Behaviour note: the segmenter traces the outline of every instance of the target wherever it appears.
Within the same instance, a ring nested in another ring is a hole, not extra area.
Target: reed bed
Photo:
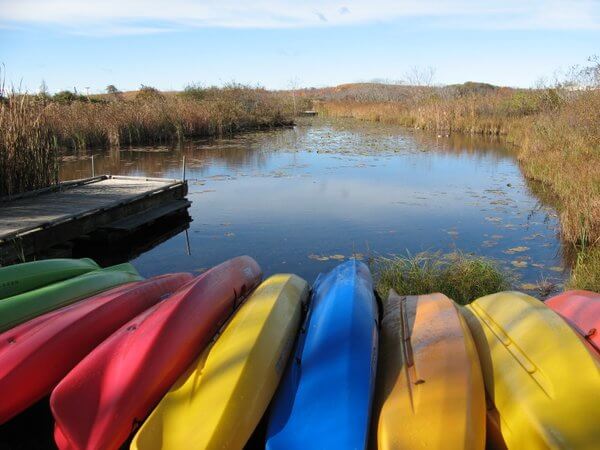
[[[163,144],[191,137],[222,135],[246,130],[282,126],[292,122],[290,101],[285,97],[260,89],[236,85],[231,85],[223,88],[206,88],[191,86],[181,93],[162,93],[152,88],[145,87],[133,94],[112,93],[108,95],[88,97],[65,91],[51,96],[46,94],[28,95],[14,91],[8,92],[0,86],[0,197],[49,186],[57,181],[58,173],[56,155],[60,148],[83,149],[93,147],[113,147],[146,144]]]
[[[519,159],[526,177],[541,181],[557,195],[560,201],[561,224],[562,234],[568,241],[584,247],[600,246],[600,89],[579,94],[556,110],[543,112],[520,123],[511,134],[511,139],[517,146]]]
[[[279,126],[291,123],[291,116],[286,103],[279,97],[265,90],[236,86],[221,88],[188,88],[183,93],[166,95],[150,88],[141,89],[131,100],[112,96],[108,102],[102,98],[95,102],[74,101],[70,102],[52,102],[47,105],[45,114],[56,135],[59,145],[76,149],[100,146],[125,146],[141,144],[160,144],[182,139],[186,137],[221,135],[245,130]]]
[[[56,158],[56,139],[40,104],[36,100],[29,97],[8,93],[0,87],[0,197],[11,196],[26,191],[33,190],[49,186],[57,181],[58,173]]]

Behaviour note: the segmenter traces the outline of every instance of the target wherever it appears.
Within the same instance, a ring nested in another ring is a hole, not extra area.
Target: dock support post
[[[92,177],[95,177],[95,171],[94,160],[94,156],[92,153],[91,158],[91,165]]]
[[[186,228],[185,232],[186,246],[186,252],[187,256],[191,256],[191,249],[190,245],[189,238],[188,230]]]
[[[183,155],[182,166],[182,175],[181,177],[182,181],[185,181],[186,177],[186,157],[187,156]]]

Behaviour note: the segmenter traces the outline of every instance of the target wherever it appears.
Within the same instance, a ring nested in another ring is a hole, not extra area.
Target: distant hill
[[[462,96],[465,95],[486,93],[502,89],[510,90],[511,88],[501,87],[486,83],[476,82],[469,81],[461,84],[456,84],[444,86],[418,86],[399,84],[391,84],[370,82],[364,83],[349,83],[331,87],[299,89],[295,91],[296,95],[319,100],[334,101],[383,102],[390,101],[402,101],[419,93],[428,92],[450,92],[454,95]],[[291,93],[291,91],[281,91],[287,93]]]

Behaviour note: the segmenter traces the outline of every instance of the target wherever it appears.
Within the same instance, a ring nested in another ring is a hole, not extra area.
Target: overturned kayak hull
[[[78,276],[100,268],[92,259],[85,258],[83,259],[51,259],[18,264],[0,268],[0,300],[9,297],[40,288],[44,286]]]
[[[380,348],[376,398],[374,407],[373,438],[379,450],[451,448],[456,449],[483,449],[485,445],[485,423],[486,411],[484,386],[476,348],[467,325],[452,300],[441,294],[414,296],[400,296],[392,290],[384,305],[380,336]]]
[[[131,264],[120,264],[109,268],[91,271],[79,276],[0,300],[0,332],[4,331],[45,313],[52,311],[119,285],[141,280],[142,278]]]
[[[505,443],[508,448],[549,449],[575,448],[580,449],[595,449],[600,441],[600,429],[597,422],[600,415],[600,363],[570,326],[557,314],[540,301],[524,294],[513,292],[504,292],[480,298],[469,305],[463,310],[478,350],[487,393],[495,409],[490,408],[489,425],[499,428],[499,433],[491,432],[491,436],[501,436],[504,442],[493,442],[499,448]]]
[[[248,257],[239,257],[228,261],[204,273],[188,283],[167,299],[146,311],[124,325],[87,356],[60,382],[51,395],[50,404],[55,420],[55,440],[59,448],[98,450],[118,449],[142,422],[174,383],[206,346],[220,327],[245,297],[259,282],[262,274],[256,262]]]
[[[276,389],[284,369],[299,326],[302,306],[307,300],[309,289],[305,281],[294,275],[274,275],[262,283],[240,308],[226,325],[216,341],[205,351],[177,381],[142,426],[131,443],[131,448],[136,450],[197,448],[242,449],[262,417]]]
[[[76,364],[114,331],[126,322],[173,292],[193,277],[188,274],[172,274],[118,287],[80,302],[41,316],[5,332],[0,335],[0,424],[8,420],[51,392],[54,387]]]
[[[268,423],[266,448],[271,450],[280,449],[361,449],[367,446],[370,415],[377,360],[378,332],[377,327],[378,311],[369,270],[363,263],[352,260],[339,266],[327,274],[319,277],[314,287],[307,321],[302,328],[296,349],[273,402]]]
[[[600,354],[600,294],[588,291],[578,290],[565,292],[549,299],[544,303],[565,318],[588,343],[592,346],[594,350]]]

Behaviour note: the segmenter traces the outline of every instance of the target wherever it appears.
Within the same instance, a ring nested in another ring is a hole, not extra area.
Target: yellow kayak
[[[600,364],[598,359],[588,351],[581,339],[565,321],[542,302],[527,295],[515,292],[504,292],[480,298],[463,310],[478,349],[487,393],[496,410],[490,409],[487,422],[493,428],[487,432],[491,436],[501,436],[505,442],[491,442],[499,448],[504,444],[510,449],[597,449],[600,443]]]
[[[380,336],[380,352],[372,437],[376,438],[376,447],[381,450],[406,449],[483,449],[485,444],[485,392],[476,349],[468,327],[452,300],[441,294],[401,297],[392,290],[384,307]]]
[[[242,449],[262,417],[277,387],[284,369],[300,324],[302,304],[307,301],[309,290],[308,283],[294,275],[280,274],[272,276],[262,283],[227,323],[218,337],[177,381],[151,414],[134,437],[130,448],[143,450],[156,449]]]

